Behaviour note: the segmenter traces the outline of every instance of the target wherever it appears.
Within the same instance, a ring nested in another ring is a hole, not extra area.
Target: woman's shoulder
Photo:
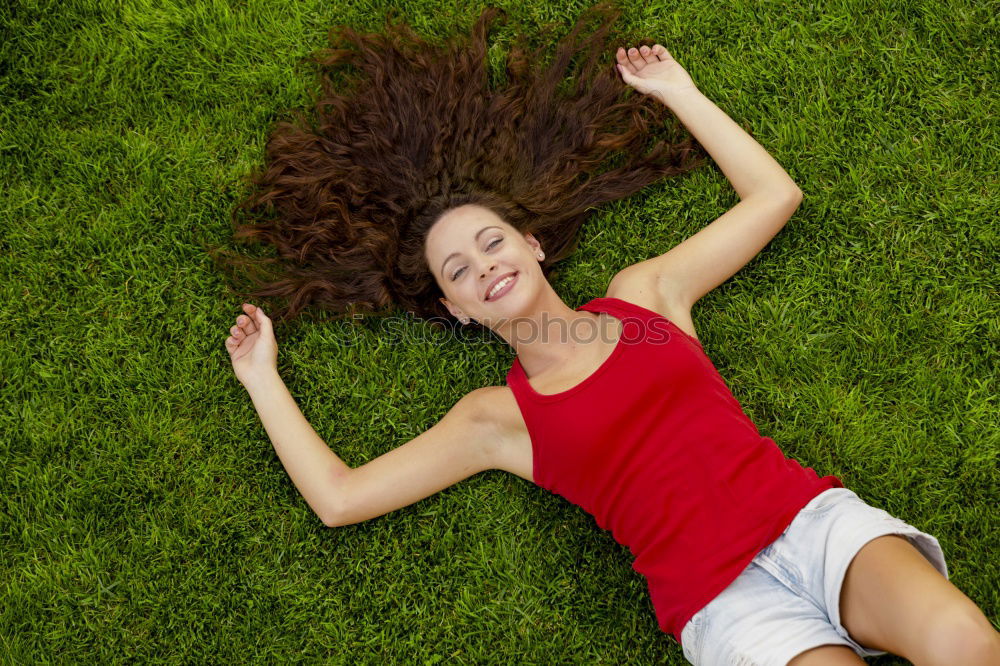
[[[519,407],[511,389],[506,385],[477,387],[462,399],[468,402],[470,413],[480,420],[503,429],[517,426],[519,422],[523,425]]]
[[[492,438],[500,445],[505,446],[510,443],[519,441],[527,435],[527,428],[518,403],[510,387],[505,385],[481,387],[470,392],[463,400],[467,400],[470,412],[480,424],[488,426],[488,431],[492,433]]]
[[[606,297],[617,299],[655,313],[667,319],[685,333],[693,338],[698,339],[691,315],[691,308],[685,305],[658,286],[656,282],[636,273],[628,274],[623,270],[609,284]]]
[[[467,394],[470,409],[475,411],[477,419],[486,426],[489,440],[486,444],[491,468],[507,471],[533,482],[532,453],[530,438],[522,414],[511,389],[507,385],[481,387]]]

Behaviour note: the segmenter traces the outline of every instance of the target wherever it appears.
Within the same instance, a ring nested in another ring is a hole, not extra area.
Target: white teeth
[[[507,283],[514,279],[512,275],[500,281],[489,293],[487,298],[492,298],[496,292],[503,288]]]

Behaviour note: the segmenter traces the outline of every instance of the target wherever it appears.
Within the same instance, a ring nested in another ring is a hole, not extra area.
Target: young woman
[[[921,664],[999,664],[1000,636],[973,602],[951,583],[937,539],[867,503],[840,483],[788,458],[750,422],[701,346],[690,314],[694,303],[745,265],[780,230],[801,202],[802,192],[773,158],[697,88],[689,75],[661,44],[616,49],[614,71],[593,74],[606,24],[585,44],[591,52],[574,94],[560,96],[557,84],[574,51],[560,43],[552,69],[535,75],[517,45],[511,53],[509,86],[491,92],[484,67],[486,26],[497,10],[488,9],[476,24],[472,45],[442,54],[405,32],[362,36],[344,31],[361,48],[354,62],[374,80],[351,99],[335,95],[327,78],[314,127],[279,126],[268,145],[269,169],[255,180],[261,190],[242,209],[278,211],[277,219],[239,231],[275,244],[284,258],[281,276],[255,295],[289,297],[292,303],[278,318],[293,316],[311,301],[339,313],[396,304],[429,318],[446,312],[463,324],[489,328],[517,352],[505,385],[482,387],[461,398],[436,425],[411,441],[355,469],[344,464],[312,430],[278,376],[272,319],[247,302],[225,342],[237,377],[249,392],[281,461],[308,503],[328,527],[354,524],[411,504],[485,469],[505,469],[581,505],[637,556],[633,567],[646,577],[660,627],[680,641],[686,658],[696,664],[852,664],[889,651]],[[671,111],[717,163],[741,198],[730,211],[665,254],[623,269],[612,278],[605,295],[573,309],[552,289],[546,271],[571,252],[576,231],[590,208],[697,165],[699,147],[688,138],[661,144],[645,158],[635,158],[651,105]],[[634,156],[628,165],[578,182],[615,149]],[[321,63],[330,65],[351,55],[334,48]],[[643,95],[620,102],[621,81]]]

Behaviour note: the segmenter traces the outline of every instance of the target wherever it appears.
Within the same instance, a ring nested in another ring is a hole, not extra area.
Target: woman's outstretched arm
[[[709,153],[732,184],[741,201],[703,229],[662,255],[625,268],[612,281],[608,293],[624,294],[623,298],[653,298],[662,310],[683,314],[704,295],[731,277],[766,246],[794,213],[802,199],[802,191],[768,152],[696,88],[690,77],[665,48],[658,44],[653,47],[617,51],[618,68],[627,84],[667,105]]]
[[[355,524],[412,504],[481,471],[494,468],[495,452],[503,449],[503,435],[492,419],[493,394],[486,388],[478,389],[461,398],[438,423],[407,443],[397,447],[355,469],[343,462],[316,433],[304,416],[278,374],[276,364],[277,347],[270,320],[258,307],[244,303],[245,315],[239,316],[225,343],[238,379],[248,391],[278,455],[288,474],[309,505],[327,527]]]
[[[665,48],[658,44],[653,47],[630,48],[627,52],[622,48],[618,50],[617,59],[625,82],[640,92],[651,95],[669,108],[712,157],[742,199],[756,192],[797,190],[796,184],[768,152],[697,88],[690,77]]]
[[[362,522],[418,502],[479,472],[493,468],[492,451],[496,449],[496,428],[483,416],[489,412],[487,389],[478,389],[461,398],[435,425],[411,440],[356,468],[350,468],[335,455],[309,425],[276,372],[269,381],[247,387],[276,450],[289,475],[304,497],[326,526],[337,527]]]
[[[245,386],[270,438],[274,448],[288,474],[310,507],[324,524],[329,524],[341,488],[352,468],[341,460],[315,431],[302,413],[277,371]]]
[[[323,522],[327,525],[337,502],[337,491],[352,468],[342,461],[327,445],[306,420],[277,371],[277,347],[271,321],[261,309],[251,304],[243,304],[245,314],[238,317],[225,343],[237,378],[249,394],[282,464],[310,507]]]
[[[742,200],[756,193],[779,192],[798,189],[796,184],[776,160],[756,141],[715,104],[697,89],[691,89],[669,98],[668,107],[707,151],[730,182]]]

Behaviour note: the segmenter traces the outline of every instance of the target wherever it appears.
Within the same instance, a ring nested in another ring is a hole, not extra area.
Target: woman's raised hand
[[[277,371],[277,345],[270,320],[259,307],[249,304],[243,304],[243,309],[246,314],[237,317],[236,324],[230,330],[231,335],[225,341],[237,379],[246,387],[251,383]]]
[[[643,46],[628,49],[620,48],[616,52],[617,67],[625,82],[639,92],[652,95],[666,105],[672,96],[686,90],[698,90],[689,74],[679,65],[666,48],[656,43],[653,47]]]

